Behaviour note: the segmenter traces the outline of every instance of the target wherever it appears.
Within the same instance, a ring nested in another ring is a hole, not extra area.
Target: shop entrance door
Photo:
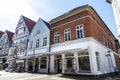
[[[55,58],[55,68],[57,72],[57,73],[61,73],[62,71],[62,55],[56,55]]]
[[[62,71],[62,60],[61,59],[57,59],[57,69],[58,73],[61,73]]]

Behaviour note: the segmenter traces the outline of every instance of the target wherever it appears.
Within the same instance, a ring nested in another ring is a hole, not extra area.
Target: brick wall
[[[92,14],[91,11],[87,10],[85,10],[81,12],[66,18],[51,24],[51,44],[54,44],[54,33],[58,31],[60,32],[60,43],[63,42],[64,42],[64,30],[68,28],[72,29],[71,30],[71,40],[75,40],[76,38],[76,32],[75,28],[77,25],[84,24],[84,31],[85,37],[93,37],[100,42],[106,46],[117,52],[115,43],[115,39],[111,33],[106,27],[103,23],[97,16]],[[103,36],[105,37],[106,42],[104,41]],[[81,18],[77,18],[78,14],[80,17]],[[68,20],[68,22],[66,22],[64,21]]]

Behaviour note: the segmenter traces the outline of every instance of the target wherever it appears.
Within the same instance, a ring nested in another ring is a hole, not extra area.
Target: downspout
[[[51,34],[51,30],[49,29],[50,30],[49,37],[49,47],[48,60],[48,73],[50,73],[50,53],[51,49],[49,48],[51,48],[50,43],[51,45],[51,37],[50,39]]]

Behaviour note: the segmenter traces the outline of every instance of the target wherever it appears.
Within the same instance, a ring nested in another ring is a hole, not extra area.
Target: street
[[[120,79],[116,77],[112,78],[108,77],[109,78],[102,79],[98,78],[100,79],[96,78],[93,78],[89,76],[88,77],[84,76],[72,76],[68,75],[54,74],[39,74],[25,73],[17,73],[13,72],[13,73],[2,71],[0,71],[0,80],[120,80]]]

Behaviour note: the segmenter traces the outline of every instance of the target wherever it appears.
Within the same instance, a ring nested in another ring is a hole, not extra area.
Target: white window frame
[[[36,42],[36,48],[38,48],[40,46],[39,41],[40,43],[40,39],[37,39]]]
[[[64,30],[64,41],[68,41],[72,40],[71,39],[71,29],[69,28],[65,29]],[[66,33],[65,30],[70,30],[70,40],[69,40],[68,35],[69,32],[67,31]],[[67,34],[67,38],[66,40],[65,34]]]
[[[43,46],[47,46],[47,37],[43,37]]]
[[[85,37],[84,30],[84,25],[82,24],[78,25],[76,27],[76,37],[78,39],[80,39]],[[79,29],[79,31],[82,30],[82,38],[80,34],[80,37],[78,37],[77,32]],[[77,28],[78,26],[80,28],[78,29]]]
[[[32,49],[33,43],[33,41],[30,41],[29,45],[29,49]]]
[[[60,32],[58,31],[54,33],[54,43],[59,43],[60,41]],[[57,36],[57,42],[56,40],[55,36],[56,38]]]

